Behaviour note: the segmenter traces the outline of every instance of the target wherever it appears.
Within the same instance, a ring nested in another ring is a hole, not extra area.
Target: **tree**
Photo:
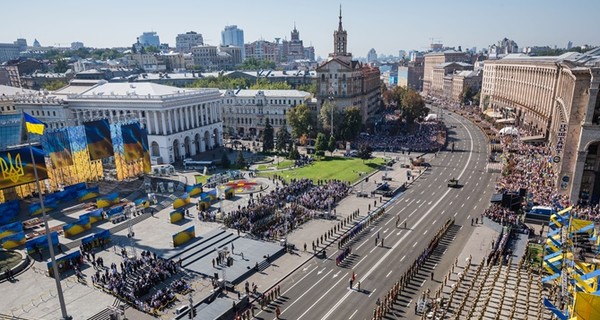
[[[266,120],[266,125],[263,131],[263,152],[267,152],[273,150],[274,146],[274,130],[270,123],[270,122],[267,117]]]
[[[363,164],[365,159],[366,160],[367,160],[371,158],[372,154],[372,150],[370,146],[366,143],[363,143],[359,145],[359,146],[357,154],[359,158],[363,159]]]
[[[55,73],[62,73],[66,72],[69,68],[69,66],[67,62],[64,58],[60,58],[55,60],[54,68],[53,68]]]
[[[323,133],[318,133],[317,136],[315,143],[315,154],[319,156],[325,155],[324,154],[325,150],[327,150],[327,144],[325,136]]]
[[[401,110],[403,116],[407,123],[413,123],[415,119],[421,117],[426,116],[429,110],[425,105],[425,103],[420,95],[415,91],[410,88],[402,98],[400,110]]]
[[[336,147],[336,140],[334,136],[333,135],[329,137],[329,140],[327,146],[327,152],[328,150],[331,154],[332,157],[333,155],[333,151],[335,151]]]
[[[314,83],[306,84],[302,84],[297,86],[297,90],[308,92],[315,96],[317,91],[317,86],[315,81]]]
[[[320,124],[323,132],[329,133],[331,130],[331,124],[332,110],[333,112],[333,120],[334,132],[338,133],[341,126],[342,120],[342,113],[336,108],[335,104],[330,102],[331,101],[326,101],[322,106],[320,110],[319,119]]]
[[[239,151],[237,156],[236,163],[237,168],[241,169],[245,169],[247,166],[247,164],[242,152],[243,151]]]
[[[63,81],[59,80],[52,80],[54,81],[47,82],[43,84],[42,83],[42,88],[43,88],[49,91],[54,91],[59,89],[62,88],[67,85],[67,83]]]
[[[227,152],[223,152],[221,158],[221,166],[224,168],[229,168],[231,164],[231,162],[229,158],[226,153]]]
[[[277,139],[276,146],[276,150],[279,151],[289,151],[289,147],[291,143],[291,136],[286,127],[282,126],[278,131],[276,135]]]
[[[314,116],[309,107],[304,104],[300,104],[293,108],[288,111],[287,115],[287,119],[292,129],[292,135],[294,138],[298,138],[305,134],[309,135],[311,130],[309,129],[314,126]]]
[[[250,89],[257,90],[289,90],[293,88],[286,82],[272,82],[265,78],[259,78],[254,84],[250,86]]]
[[[345,140],[354,140],[359,134],[361,130],[362,126],[362,116],[361,111],[357,106],[353,106],[344,110],[343,116],[343,120],[340,125],[340,137]]]
[[[480,100],[481,90],[478,90],[476,94],[474,95],[472,99],[473,103],[473,105],[477,105],[477,107],[480,103]]]
[[[290,148],[290,151],[288,157],[291,160],[296,160],[300,158],[300,154],[296,145],[294,145],[294,146]]]

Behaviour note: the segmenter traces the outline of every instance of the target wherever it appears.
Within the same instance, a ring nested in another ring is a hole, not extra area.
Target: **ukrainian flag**
[[[46,124],[37,119],[30,115],[24,112],[23,114],[26,125],[27,132],[30,133],[41,135],[43,135]]]

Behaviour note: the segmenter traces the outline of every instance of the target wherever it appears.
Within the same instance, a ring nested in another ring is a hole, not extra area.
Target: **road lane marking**
[[[286,308],[281,312],[282,314],[290,308],[297,302],[301,300],[301,298],[305,295],[320,282],[330,273],[334,270],[332,268],[326,275],[320,279],[307,290],[301,295],[293,302]],[[338,284],[342,279],[344,278],[340,278],[340,280],[338,280]],[[305,313],[309,311],[307,309],[307,311]],[[301,317],[297,318],[300,319],[300,318]],[[337,286],[337,283],[336,284]]]
[[[434,225],[437,221],[437,219],[433,221],[432,225]]]
[[[357,313],[358,309],[356,309],[351,315],[348,319],[352,319],[353,316]]]
[[[378,247],[376,246],[374,247],[372,247],[374,248],[370,250],[370,254],[371,253]]]
[[[425,280],[421,283],[420,287],[423,287],[424,283],[425,285],[426,280]]]
[[[340,273],[341,271],[342,270],[338,271],[335,275],[334,273],[333,278],[337,277]]]
[[[392,272],[391,269],[386,276],[387,279]]]
[[[424,235],[426,235],[428,230],[425,230],[423,234]]]
[[[416,246],[418,243],[419,242],[415,242],[413,245],[413,248],[416,247]]]
[[[401,262],[405,259],[406,255],[405,255],[400,259],[400,263]]]
[[[368,296],[369,297],[371,297],[373,294],[377,289],[376,287]]]
[[[455,212],[454,217],[456,217],[458,213],[459,212]]]
[[[411,299],[406,306],[407,307],[409,307],[413,300]]]
[[[325,268],[324,268],[316,273],[318,274],[319,275],[327,269]]]
[[[392,250],[388,250],[384,256],[375,263],[362,277],[360,281],[368,278],[369,275],[394,251],[404,240],[410,233],[407,232],[404,236],[397,241],[392,247]],[[441,196],[431,208],[423,215],[421,217],[414,225],[415,228],[434,210],[450,191],[451,190],[447,190],[442,197]],[[342,303],[347,299],[351,292],[347,292],[344,296],[340,298],[336,304],[320,319],[322,320],[327,319],[339,306]],[[457,179],[460,179],[465,172],[470,163],[472,156],[472,152],[469,153],[466,165],[463,168]],[[473,138],[469,130],[467,130],[469,137],[470,145],[471,143],[470,149],[473,150]],[[318,300],[320,300],[326,295],[328,294],[332,287]],[[313,304],[306,311],[302,316],[311,309],[315,305]],[[334,286],[338,285],[336,283]]]

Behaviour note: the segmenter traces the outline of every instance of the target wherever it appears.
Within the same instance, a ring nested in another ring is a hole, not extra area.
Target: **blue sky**
[[[569,39],[576,45],[587,44],[600,45],[600,19],[597,15],[600,10],[600,0],[573,0],[568,2],[555,0],[506,0],[494,1],[454,0],[378,0],[370,1],[348,0],[341,1],[319,0],[230,0],[226,1],[178,0],[167,1],[147,0],[105,0],[92,2],[81,0],[32,0],[28,1],[7,1],[2,3],[2,18],[0,22],[0,42],[11,42],[20,37],[25,37],[30,45],[36,37],[42,45],[66,46],[75,40],[92,47],[130,46],[143,31],[156,31],[162,41],[174,46],[176,34],[194,30],[202,34],[207,44],[219,45],[221,31],[225,25],[235,24],[244,30],[245,41],[250,42],[261,38],[272,41],[275,37],[288,38],[295,22],[305,45],[315,45],[316,55],[325,56],[333,49],[333,31],[337,29],[339,5],[342,4],[344,28],[348,31],[348,49],[356,56],[365,56],[371,47],[381,53],[398,55],[398,50],[424,50],[432,39],[448,46],[485,47],[505,37],[515,40],[520,47],[538,45],[565,47]]]

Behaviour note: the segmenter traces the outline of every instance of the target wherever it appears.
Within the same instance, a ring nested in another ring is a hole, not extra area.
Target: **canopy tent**
[[[434,121],[438,119],[438,118],[437,114],[428,114],[424,119],[424,121]]]
[[[501,135],[519,135],[518,129],[514,127],[510,126],[509,127],[505,127],[500,130],[499,133]]]

